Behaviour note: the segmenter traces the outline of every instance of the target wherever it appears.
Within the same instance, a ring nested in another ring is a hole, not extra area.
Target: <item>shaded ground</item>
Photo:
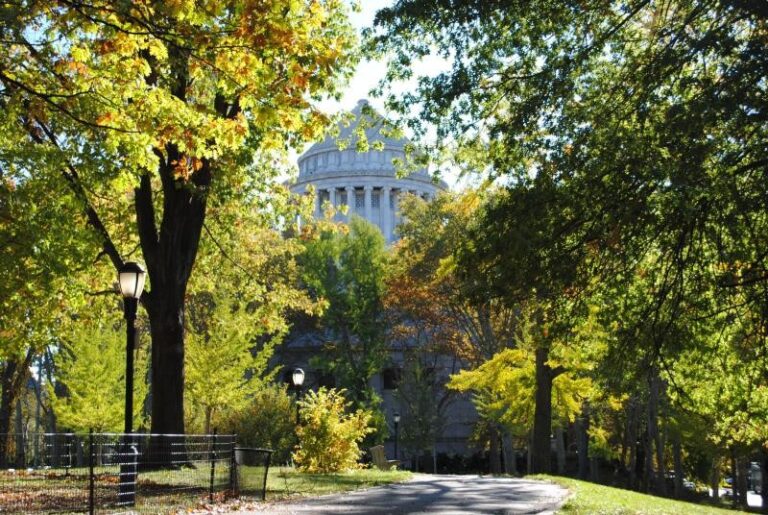
[[[560,486],[542,481],[507,478],[418,474],[411,481],[363,490],[341,495],[332,495],[309,499],[280,502],[264,505],[248,513],[303,514],[394,514],[417,513],[461,514],[474,513],[533,514],[553,513],[562,503],[569,491]]]

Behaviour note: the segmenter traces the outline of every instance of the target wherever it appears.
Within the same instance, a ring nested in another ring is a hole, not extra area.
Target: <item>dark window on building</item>
[[[332,373],[325,372],[321,370],[317,370],[315,373],[317,380],[317,387],[335,388],[336,384],[335,378]]]
[[[383,387],[386,390],[393,390],[397,388],[401,379],[402,374],[402,370],[398,368],[387,368],[382,371]]]

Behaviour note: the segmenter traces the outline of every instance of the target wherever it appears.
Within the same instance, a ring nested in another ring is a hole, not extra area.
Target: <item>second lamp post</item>
[[[394,429],[394,459],[397,460],[398,458],[398,436],[399,423],[401,418],[399,413],[395,412],[393,415]]]
[[[300,420],[300,410],[298,402],[299,401],[305,376],[304,371],[300,368],[295,368],[292,373],[291,380],[294,388],[296,392],[296,426],[298,427]]]

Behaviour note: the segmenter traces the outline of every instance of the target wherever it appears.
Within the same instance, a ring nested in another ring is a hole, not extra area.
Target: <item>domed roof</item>
[[[299,173],[298,178],[291,187],[297,191],[302,191],[309,183],[321,187],[328,187],[333,183],[346,184],[351,180],[359,185],[365,182],[386,180],[400,181],[404,187],[406,183],[418,183],[421,188],[429,191],[433,189],[447,189],[445,181],[434,181],[425,167],[415,166],[413,171],[404,177],[400,175],[401,169],[397,162],[403,163],[410,168],[414,163],[410,161],[405,149],[409,142],[406,138],[392,137],[383,117],[372,108],[366,100],[360,100],[351,112],[352,117],[351,121],[341,121],[338,126],[338,135],[328,135],[324,140],[313,145],[298,158]],[[362,128],[369,143],[368,151],[357,152],[358,134]]]
[[[350,123],[342,122],[338,124],[339,136],[328,135],[324,140],[313,145],[299,157],[299,163],[314,155],[333,150],[339,150],[339,145],[343,144],[345,148],[354,150],[357,142],[357,133],[362,123],[368,143],[382,142],[385,149],[396,149],[404,152],[405,146],[409,141],[404,138],[393,138],[386,135],[387,129],[382,131],[384,119],[380,114],[375,111],[365,99],[360,99],[351,112],[353,119]]]

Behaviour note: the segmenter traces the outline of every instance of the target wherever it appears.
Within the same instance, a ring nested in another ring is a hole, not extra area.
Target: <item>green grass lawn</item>
[[[267,500],[276,500],[296,496],[315,496],[372,487],[392,483],[406,481],[412,477],[412,473],[407,471],[382,471],[375,469],[363,469],[344,473],[326,474],[307,474],[288,467],[275,467],[270,468],[267,485]]]
[[[673,500],[626,490],[558,476],[538,475],[531,478],[548,480],[565,487],[571,491],[571,495],[558,513],[578,515],[584,514],[619,515],[675,515],[706,514],[717,515],[744,513],[705,505]]]

